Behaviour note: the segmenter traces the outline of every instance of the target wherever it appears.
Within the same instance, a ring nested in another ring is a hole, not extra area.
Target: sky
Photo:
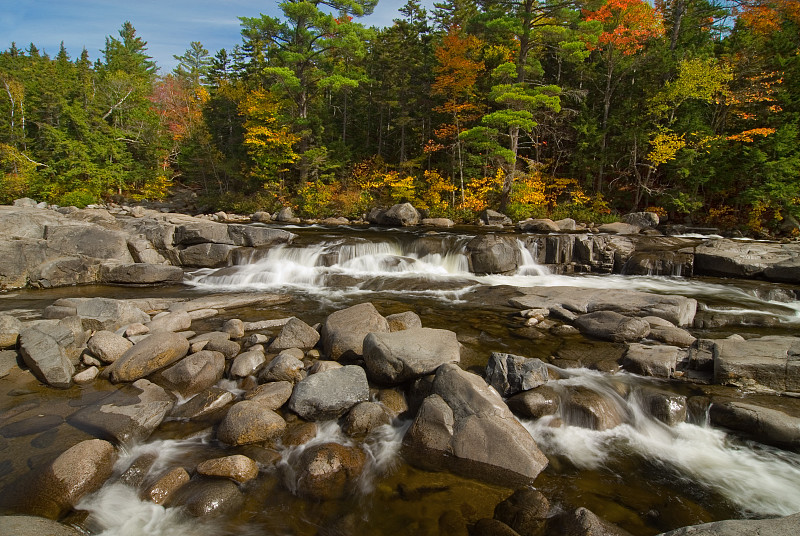
[[[0,49],[7,50],[14,41],[19,49],[27,49],[31,42],[52,56],[57,53],[62,40],[72,60],[77,58],[85,46],[92,60],[98,59],[108,35],[116,37],[124,21],[130,21],[141,38],[147,42],[148,53],[155,59],[163,74],[172,70],[177,63],[172,56],[184,54],[192,41],[200,41],[213,56],[220,48],[232,49],[234,45],[241,43],[239,16],[257,17],[261,14],[276,16],[280,14],[277,0],[211,0],[3,0],[4,7],[0,11]],[[373,14],[359,20],[367,26],[386,26],[392,24],[405,0],[380,0]],[[430,7],[433,0],[422,2]]]

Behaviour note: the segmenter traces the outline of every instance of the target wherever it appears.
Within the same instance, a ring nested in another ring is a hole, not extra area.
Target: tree
[[[204,48],[201,42],[197,41],[193,41],[183,55],[178,56],[174,54],[173,58],[179,62],[177,66],[174,70],[174,74],[182,78],[188,78],[195,87],[206,84],[212,61],[208,50]]]

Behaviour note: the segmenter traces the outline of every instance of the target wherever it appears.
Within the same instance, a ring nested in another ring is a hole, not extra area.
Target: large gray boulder
[[[322,326],[321,333],[324,354],[335,360],[359,357],[363,355],[363,342],[367,334],[375,332],[389,332],[389,326],[386,320],[371,303],[362,303],[330,314]]]
[[[25,476],[18,484],[12,497],[3,498],[3,502],[10,503],[14,511],[57,520],[76,505],[83,496],[96,490],[111,476],[117,456],[116,451],[111,443],[97,438],[80,442],[65,451],[52,462]]]
[[[505,485],[529,485],[548,463],[528,431],[519,423],[494,389],[490,388],[480,377],[462,370],[457,365],[445,364],[437,370],[433,384],[433,394],[425,398],[412,425],[403,439],[403,451],[411,463],[433,470],[448,470],[467,476]]]
[[[559,232],[561,230],[557,223],[550,219],[528,219],[519,222],[517,226],[522,232],[529,233],[546,233]]]
[[[714,383],[737,385],[751,387],[765,387],[772,390],[781,391],[800,392],[800,337],[767,336],[748,340],[725,339],[715,341],[712,350],[714,362]]]
[[[86,299],[70,299],[58,300],[52,305],[59,306],[75,307],[75,314],[81,317],[84,328],[95,331],[104,330],[115,332],[122,327],[129,324],[150,322],[150,317],[146,313],[127,301],[107,298],[90,298]]]
[[[663,378],[671,378],[675,371],[678,363],[687,355],[686,351],[678,347],[662,345],[653,346],[636,343],[629,343],[625,354],[622,360],[623,367],[630,372],[646,376],[651,376]]]
[[[196,220],[175,226],[173,242],[175,246],[189,246],[208,243],[233,245],[233,241],[229,236],[228,225],[209,221]]]
[[[301,360],[302,356],[302,351],[289,349],[282,352],[268,363],[264,368],[260,375],[260,381],[264,382],[287,381],[292,383],[296,383],[302,380],[305,376],[304,364]]]
[[[144,377],[181,359],[189,352],[189,342],[183,336],[170,332],[159,332],[150,335],[132,347],[109,367],[109,376],[112,382],[131,382]]]
[[[520,392],[533,389],[547,382],[549,377],[548,366],[539,359],[525,357],[506,353],[492,352],[485,371],[486,382],[497,390],[501,396],[508,397]]]
[[[476,274],[507,274],[514,273],[522,263],[522,254],[516,240],[512,237],[503,237],[491,234],[477,236],[466,244],[466,249],[470,271]]]
[[[635,213],[630,213],[623,216],[623,221],[628,224],[636,226],[643,229],[654,228],[658,226],[660,222],[660,219],[657,213],[653,212],[633,212]]]
[[[419,212],[409,203],[403,203],[394,205],[384,212],[381,219],[381,224],[388,226],[400,226],[404,227],[409,226],[415,226],[419,224],[421,220]]]
[[[49,258],[44,262],[29,270],[28,277],[30,286],[36,288],[51,288],[95,283],[99,280],[101,268],[96,259],[89,258],[84,256],[60,256]]]
[[[182,397],[187,398],[215,385],[222,378],[225,368],[225,359],[222,353],[204,350],[185,357],[174,365],[161,372],[161,376],[169,388],[179,393]]]
[[[182,266],[204,268],[214,268],[226,265],[232,253],[238,247],[233,245],[214,243],[203,243],[189,246],[178,251],[178,260]]]
[[[20,353],[25,363],[28,367],[40,381],[57,388],[69,388],[72,383],[72,377],[75,372],[74,365],[70,360],[65,349],[53,335],[38,328],[32,327],[23,330],[20,335]]]
[[[174,397],[168,394],[163,388],[145,379],[141,379],[82,409],[67,418],[70,424],[95,436],[120,444],[131,445],[146,440],[158,426],[174,405]]]
[[[795,536],[800,525],[800,513],[789,516],[774,519],[746,520],[728,520],[676,529],[658,536]]]
[[[709,416],[712,425],[738,431],[756,439],[760,442],[785,448],[796,449],[800,447],[800,415],[791,415],[778,409],[766,407],[760,404],[730,400],[716,400],[710,405]]]
[[[285,230],[259,226],[243,225],[233,224],[227,226],[228,235],[234,246],[259,247],[269,246],[282,243],[291,243],[296,235]]]
[[[480,221],[484,224],[490,226],[502,227],[508,225],[512,225],[512,220],[506,215],[491,209],[487,209],[481,213],[479,217]]]
[[[175,332],[187,330],[191,327],[192,319],[188,312],[182,311],[176,311],[158,314],[151,321],[145,324],[151,333],[162,331]]]
[[[310,349],[316,345],[320,338],[319,332],[301,320],[292,317],[283,327],[278,335],[271,343],[269,349],[278,352],[291,348]]]
[[[166,284],[177,284],[183,282],[183,271],[180,267],[163,264],[152,264],[139,262],[128,264],[106,264],[101,267],[100,274],[100,280],[104,283],[120,284],[143,285]]]
[[[89,340],[87,344],[89,351],[96,357],[105,363],[112,363],[119,359],[123,354],[133,346],[132,342],[124,337],[115,333],[105,330],[101,330],[95,332]]]
[[[364,369],[353,365],[329,370],[311,375],[297,383],[288,404],[288,408],[305,419],[310,421],[331,419],[340,417],[356,404],[369,399],[369,387]]]
[[[619,222],[614,222],[601,225],[598,229],[600,233],[604,233],[624,235],[635,235],[641,232],[641,227],[627,223]]]
[[[211,387],[194,396],[189,400],[181,405],[177,405],[169,412],[169,416],[175,419],[188,420],[212,419],[222,413],[225,407],[232,403],[236,398],[234,394],[229,391],[215,387]]]
[[[649,323],[641,318],[633,318],[611,311],[598,311],[580,316],[573,324],[585,335],[605,340],[620,342],[637,341],[646,337],[650,329]]]
[[[790,272],[784,272],[780,267],[789,266],[800,257],[800,251],[795,244],[779,244],[763,242],[746,242],[723,239],[707,241],[695,248],[694,255],[695,274],[700,275],[710,275],[726,277],[752,278],[766,275],[766,269],[771,268],[770,273],[775,280],[781,280],[789,282],[798,282],[789,276]],[[787,276],[783,279],[781,275]]]
[[[61,225],[47,225],[45,229],[45,238],[52,247],[56,248],[64,255],[78,255],[103,259],[112,259],[121,263],[134,263],[127,244],[127,236],[124,232],[110,230],[97,225],[59,224]]]
[[[420,327],[388,333],[371,333],[366,336],[363,345],[363,354],[367,371],[371,380],[386,385],[398,384],[431,374],[443,363],[460,363],[460,345],[454,332],[445,330]]]

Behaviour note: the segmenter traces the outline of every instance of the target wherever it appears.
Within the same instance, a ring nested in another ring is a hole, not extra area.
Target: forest
[[[95,202],[159,200],[178,188],[192,190],[206,209],[247,213],[289,206],[305,217],[359,217],[373,207],[408,201],[431,216],[469,222],[486,207],[502,211],[516,220],[535,216],[601,222],[634,210],[649,210],[673,221],[740,229],[755,235],[797,230],[800,216],[800,0],[443,0],[427,11],[417,0],[407,0],[389,28],[367,28],[358,19],[373,10],[378,0],[285,0],[279,4],[282,16],[241,17],[241,42],[211,54],[199,41],[191,42],[173,72],[163,73],[148,54],[147,43],[127,21],[92,62],[87,51],[72,59],[64,46],[51,58],[32,43],[24,49],[14,42],[0,56],[0,203],[27,196],[59,205],[84,206]]]

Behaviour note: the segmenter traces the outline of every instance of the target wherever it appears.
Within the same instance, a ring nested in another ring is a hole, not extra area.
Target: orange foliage
[[[730,141],[738,141],[750,143],[754,142],[754,136],[761,136],[766,137],[776,132],[776,129],[772,128],[757,128],[742,132],[738,134],[729,136],[726,139]]]
[[[800,24],[800,0],[740,0],[739,18],[756,33],[762,35],[768,35],[781,30],[783,20],[790,20]]]
[[[608,0],[608,2],[595,11],[585,13],[586,20],[593,20],[601,22],[606,29],[598,38],[598,48],[610,47],[619,51],[624,55],[633,55],[642,49],[646,41],[663,36],[664,32],[663,22],[661,13],[642,0]],[[592,48],[591,43],[586,46]]]

